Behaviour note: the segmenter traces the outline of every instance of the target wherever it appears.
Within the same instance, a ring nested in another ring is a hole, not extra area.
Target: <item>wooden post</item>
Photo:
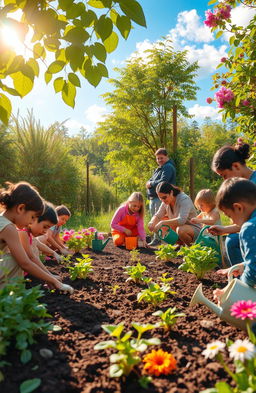
[[[88,214],[90,210],[90,206],[89,189],[89,163],[90,162],[86,161],[86,188],[87,186],[86,191],[86,211]]]
[[[194,195],[195,197],[194,192],[194,159],[192,156],[189,161],[189,169],[190,179],[189,186],[190,196],[193,201],[194,199]]]
[[[177,107],[175,104],[173,107],[173,153],[175,153],[177,149]]]

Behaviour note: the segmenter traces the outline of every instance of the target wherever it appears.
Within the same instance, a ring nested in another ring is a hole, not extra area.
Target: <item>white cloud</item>
[[[252,18],[256,15],[256,9],[247,6],[241,5],[240,5],[231,10],[231,23],[236,25],[239,26],[246,27],[249,23]],[[229,39],[231,35],[230,33],[226,32],[223,36],[224,39],[229,40]]]
[[[106,107],[99,106],[94,104],[95,105],[92,105],[85,110],[85,115],[86,119],[95,125],[99,122],[104,120],[104,116],[107,114],[107,110]]]
[[[220,58],[227,56],[226,50],[228,46],[223,45],[219,48],[217,48],[212,45],[204,44],[202,48],[196,48],[195,46],[191,46],[187,45],[182,48],[187,51],[187,58],[189,62],[193,62],[198,61],[198,66],[199,64],[200,69],[198,73],[199,77],[203,77],[208,75],[216,70],[216,66],[220,63]]]
[[[84,124],[73,119],[68,119],[64,124],[64,126],[68,128],[69,132],[70,135],[74,135],[78,133],[82,127],[88,130],[90,129],[90,126],[86,124]]]
[[[194,115],[194,119],[204,120],[203,119],[207,118],[205,117],[209,117],[213,120],[221,120],[221,113],[218,112],[218,109],[211,106],[201,106],[197,104],[194,105],[194,106],[188,109],[188,111],[190,115]]]

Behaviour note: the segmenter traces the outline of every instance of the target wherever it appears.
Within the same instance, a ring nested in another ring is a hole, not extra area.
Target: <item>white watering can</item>
[[[207,299],[204,295],[202,291],[202,283],[198,286],[190,302],[190,306],[200,303],[200,304],[204,304],[212,311],[216,314],[223,320],[232,325],[240,329],[245,330],[247,329],[245,320],[238,319],[232,316],[231,317],[230,309],[232,305],[236,302],[240,300],[251,300],[256,303],[256,289],[247,285],[238,279],[233,279],[232,271],[236,270],[237,266],[235,265],[229,269],[228,278],[228,284],[225,288],[224,294],[220,297],[218,305]],[[256,319],[248,321],[250,326],[256,322]]]

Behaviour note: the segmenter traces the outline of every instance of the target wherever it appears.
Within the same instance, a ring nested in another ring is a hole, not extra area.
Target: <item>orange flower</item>
[[[151,375],[158,376],[162,374],[167,375],[176,369],[176,361],[172,354],[166,352],[161,349],[157,350],[153,350],[148,354],[144,356],[143,360],[146,364],[144,366],[144,370],[145,370]]]

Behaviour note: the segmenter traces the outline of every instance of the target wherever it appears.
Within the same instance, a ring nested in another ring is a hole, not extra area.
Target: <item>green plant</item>
[[[72,280],[76,280],[74,279],[79,278],[86,279],[88,275],[92,272],[93,272],[93,268],[91,262],[92,260],[89,255],[83,254],[82,255],[83,258],[76,258],[77,263],[73,266],[68,267],[68,268],[70,272],[70,279]]]
[[[71,259],[71,255],[67,255],[67,256],[62,255],[60,259],[60,262],[59,263],[65,267],[67,268],[70,267],[71,262],[72,263]]]
[[[174,246],[170,244],[164,244],[159,246],[157,251],[155,251],[156,257],[157,260],[168,261],[177,256],[177,251],[175,250],[175,246]]]
[[[176,312],[176,307],[172,307],[174,308],[168,308],[164,313],[162,310],[158,310],[151,315],[155,316],[159,316],[161,320],[160,324],[158,325],[164,327],[164,329],[169,330],[173,327],[172,326],[176,324],[177,320],[177,318],[182,317],[186,316],[185,315],[184,313],[180,313]]]
[[[111,288],[111,289],[114,295],[116,295],[117,291],[120,287],[119,285],[114,285],[109,287]]]
[[[170,290],[170,285],[166,284],[162,284],[161,286],[158,284],[153,282],[148,284],[148,288],[143,290],[137,294],[137,301],[139,302],[143,301],[151,304],[155,307],[161,303],[167,298],[168,294],[175,294],[175,292]]]
[[[218,253],[213,249],[209,247],[203,246],[200,244],[195,244],[189,247],[182,247],[178,254],[183,256],[184,263],[182,263],[179,267],[181,270],[195,274],[198,279],[202,279],[207,272],[212,270],[213,268],[217,266],[218,262]]]
[[[0,357],[4,356],[12,342],[14,339],[15,346],[20,352],[20,359],[23,364],[27,363],[31,358],[31,353],[28,347],[35,342],[34,335],[37,333],[47,333],[52,327],[50,323],[45,321],[45,318],[52,317],[47,312],[45,305],[40,302],[39,298],[43,296],[43,291],[41,291],[39,286],[28,289],[26,289],[24,281],[18,280],[14,280],[4,286],[4,288],[0,290]]]
[[[140,354],[146,350],[149,345],[158,345],[162,342],[157,338],[146,339],[142,338],[143,333],[156,327],[156,326],[151,324],[141,325],[136,323],[132,323],[132,327],[137,331],[137,338],[132,337],[132,331],[124,332],[124,327],[123,323],[116,325],[102,325],[102,328],[115,339],[103,341],[95,345],[94,350],[101,350],[109,348],[115,349],[118,352],[110,355],[110,361],[112,364],[109,371],[111,377],[119,377],[123,375],[125,376],[129,375],[136,365],[141,362]]]
[[[136,266],[128,266],[124,267],[125,273],[129,276],[126,281],[130,281],[131,280],[135,282],[136,283],[145,282],[145,279],[148,280],[148,278],[143,276],[143,274],[146,270],[146,266],[142,265],[139,261]]]
[[[78,234],[78,232],[74,232],[69,238],[66,242],[67,247],[75,252],[78,252],[84,248],[86,248],[87,244],[86,240],[82,234]]]
[[[163,273],[161,277],[158,277],[161,282],[165,284],[169,283],[169,282],[173,281],[173,277],[167,277],[168,273]]]
[[[131,262],[139,262],[141,261],[140,254],[140,253],[138,249],[134,249],[130,251],[130,258]]]

